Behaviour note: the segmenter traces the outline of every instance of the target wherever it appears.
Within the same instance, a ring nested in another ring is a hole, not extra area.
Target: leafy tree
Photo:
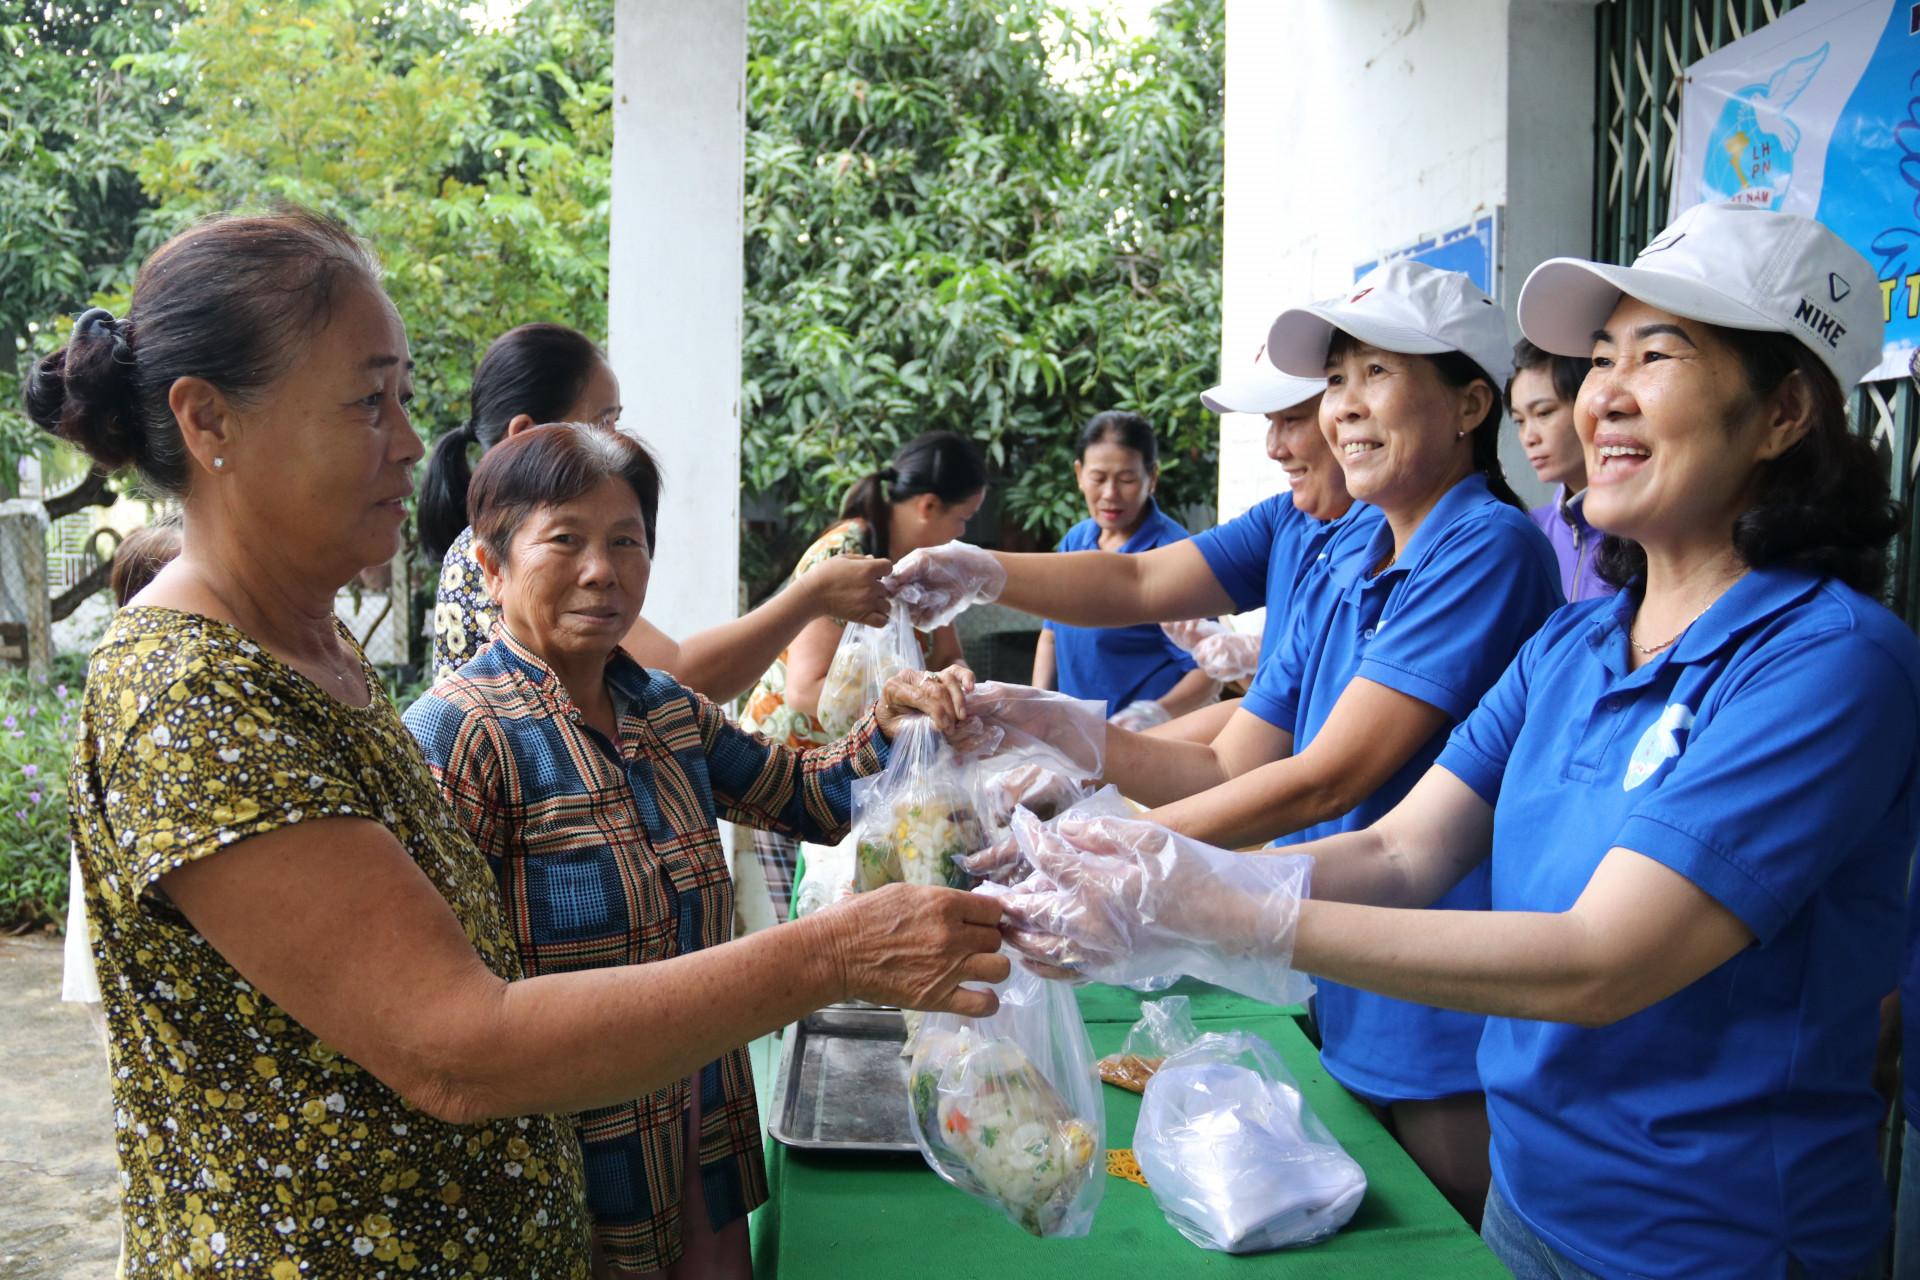
[[[1071,480],[1072,433],[1101,408],[1133,408],[1156,422],[1166,455],[1161,495],[1174,509],[1210,498],[1216,422],[1196,401],[1213,371],[1219,320],[1223,89],[1221,0],[1170,0],[1157,10],[1150,36],[1120,40],[1058,0],[767,0],[752,7],[748,102],[744,488],[792,520],[785,542],[743,541],[743,562],[764,589],[853,481],[919,430],[950,428],[981,440],[1004,480],[1003,523],[1050,541],[1085,513]]]
[[[12,494],[19,460],[46,444],[18,410],[21,373],[29,360],[51,344],[39,331],[56,316],[77,309],[118,275],[141,241],[143,213],[151,206],[132,169],[135,156],[178,109],[178,93],[125,67],[123,57],[162,50],[172,40],[172,25],[186,17],[184,0],[57,0],[17,5],[0,26],[0,247],[0,342],[10,358],[0,358],[0,496]]]

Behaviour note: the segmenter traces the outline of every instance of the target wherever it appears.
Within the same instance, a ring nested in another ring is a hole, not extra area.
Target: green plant
[[[64,925],[67,897],[69,828],[67,790],[84,668],[80,660],[68,659],[58,664],[52,676],[32,677],[12,670],[0,676],[0,928],[43,923]]]

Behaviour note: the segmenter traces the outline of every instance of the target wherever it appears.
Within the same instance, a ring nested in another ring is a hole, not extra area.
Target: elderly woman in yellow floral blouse
[[[658,963],[526,977],[488,864],[449,813],[414,742],[331,605],[353,575],[396,554],[420,444],[404,408],[413,391],[407,337],[368,253],[336,223],[290,211],[206,221],[161,246],[142,267],[126,319],[90,310],[28,380],[29,413],[111,470],[128,466],[183,504],[183,552],[111,622],[92,659],[70,789],[73,828],[108,1020],[127,1277],[222,1275],[270,1280],[395,1275],[585,1280],[591,1253],[580,1146],[562,1115],[651,1094],[814,1007],[850,996],[929,1007],[985,1008],[992,999],[955,984],[1004,976],[993,903],[945,890],[884,891],[779,930]]]
[[[667,674],[642,668],[620,645],[643,605],[651,564],[660,477],[647,450],[629,437],[582,424],[555,424],[520,434],[490,450],[472,480],[469,503],[476,554],[501,615],[493,643],[413,705],[405,716],[457,818],[494,867],[525,965],[534,975],[658,961],[726,943],[734,917],[733,892],[717,828],[719,818],[828,843],[846,833],[853,780],[881,769],[892,734],[916,689],[943,692],[942,720],[956,723],[972,676],[963,669],[895,676],[882,703],[839,742],[799,750],[746,732]],[[767,1197],[753,1085],[744,1049],[738,1048],[649,1094],[577,1115],[602,1276],[661,1274],[713,1280],[751,1277],[745,1215]]]

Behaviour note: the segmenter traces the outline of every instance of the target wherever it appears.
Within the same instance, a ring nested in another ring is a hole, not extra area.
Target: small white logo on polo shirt
[[[1630,792],[1648,781],[1667,760],[1676,758],[1684,751],[1677,735],[1690,729],[1694,719],[1692,711],[1683,704],[1675,703],[1667,706],[1661,715],[1643,734],[1636,745],[1623,778],[1623,789]]]

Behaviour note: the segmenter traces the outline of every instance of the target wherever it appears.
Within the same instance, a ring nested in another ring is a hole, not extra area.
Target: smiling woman
[[[453,819],[395,708],[331,609],[336,591],[361,570],[395,555],[420,444],[404,407],[412,392],[408,339],[367,250],[339,225],[297,209],[211,220],[174,237],[143,264],[125,320],[93,311],[30,378],[31,414],[109,468],[129,466],[183,504],[182,551],[112,622],[91,660],[68,801],[109,1026],[129,1280],[215,1270],[279,1280],[451,1265],[475,1276],[587,1276],[591,1254],[580,1147],[559,1114],[670,1090],[741,1043],[850,993],[908,1006],[988,1008],[991,998],[956,989],[964,977],[1004,977],[992,905],[942,890],[899,888],[734,945],[717,965],[708,952],[650,965],[528,978],[488,863]],[[915,954],[878,955],[882,918],[895,939]]]

